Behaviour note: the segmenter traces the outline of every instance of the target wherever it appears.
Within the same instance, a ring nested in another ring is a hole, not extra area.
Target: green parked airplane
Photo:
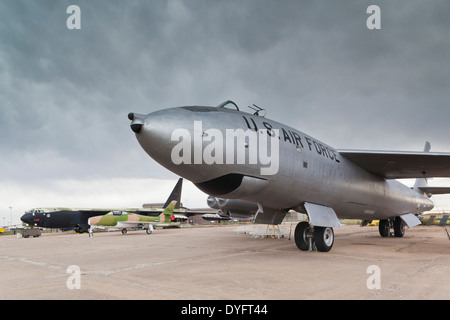
[[[126,234],[128,229],[135,229],[146,230],[147,234],[151,234],[155,226],[159,226],[164,227],[168,226],[173,227],[179,227],[181,222],[175,222],[175,217],[173,213],[177,201],[175,200],[170,202],[159,216],[146,216],[133,213],[129,213],[124,211],[116,211],[106,214],[107,215],[96,216],[89,218],[88,223],[90,225],[89,232],[89,236],[92,237],[94,229],[122,229],[122,234]]]

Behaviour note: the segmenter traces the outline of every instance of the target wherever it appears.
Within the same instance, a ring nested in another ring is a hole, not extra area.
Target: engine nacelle
[[[208,206],[215,209],[219,209],[218,214],[224,217],[231,217],[248,218],[254,215],[258,209],[257,204],[242,200],[236,199],[231,199],[217,198],[210,195],[207,200]]]
[[[211,208],[216,209],[220,209],[220,207],[218,203],[218,199],[217,198],[212,196],[208,196],[207,201],[208,206]]]

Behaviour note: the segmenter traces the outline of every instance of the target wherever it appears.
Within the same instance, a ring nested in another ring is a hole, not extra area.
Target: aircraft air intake
[[[217,198],[212,196],[208,196],[207,201],[208,206],[211,208],[215,209],[219,209],[221,207],[219,207]]]
[[[241,184],[244,175],[240,174],[228,174],[211,180],[195,184],[199,189],[206,193],[214,196],[227,194],[237,189]]]
[[[233,192],[237,192],[242,195],[246,195],[258,193],[266,186],[268,180],[264,179],[245,175],[241,174],[234,173],[230,174],[224,175],[214,179],[195,184],[200,190],[212,196],[216,196],[217,197],[226,195],[233,197]],[[221,206],[220,201],[217,205]],[[226,199],[224,199],[224,200],[226,204]]]
[[[227,205],[228,201],[228,199],[220,198],[218,198],[218,205],[221,207],[225,207]]]

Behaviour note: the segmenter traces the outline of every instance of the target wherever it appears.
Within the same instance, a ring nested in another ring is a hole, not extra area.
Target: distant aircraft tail
[[[183,178],[180,178],[169,196],[164,205],[163,208],[167,208],[168,205],[171,204],[172,201],[176,201],[175,209],[179,209],[180,208],[181,198],[182,188]]]
[[[173,212],[176,206],[177,202],[178,201],[174,200],[167,205],[161,214],[159,219],[160,223],[168,223],[172,222],[172,218]]]

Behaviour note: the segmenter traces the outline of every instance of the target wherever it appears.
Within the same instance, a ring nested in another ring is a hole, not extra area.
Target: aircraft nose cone
[[[20,219],[21,219],[21,221],[27,224],[31,224],[32,222],[31,215],[28,213],[24,213],[26,214],[22,215]]]
[[[172,164],[171,157],[171,151],[174,144],[171,140],[172,131],[183,125],[176,123],[176,119],[173,118],[174,112],[163,110],[144,115],[132,112],[128,114],[128,119],[131,120],[130,127],[132,131],[136,134],[136,137],[142,148],[154,159],[161,164],[170,165]]]
[[[144,115],[135,113],[127,114],[131,122],[130,126],[143,150],[154,160],[169,170],[191,181],[204,181],[209,179],[208,167],[202,166],[196,166],[193,168],[194,157],[203,146],[202,135],[198,138],[199,133],[209,128],[215,128],[214,124],[217,119],[217,115],[213,112],[203,111],[195,112],[187,107],[179,107],[175,108],[164,109]],[[193,144],[195,138],[202,144]],[[204,126],[199,129],[200,123]]]

